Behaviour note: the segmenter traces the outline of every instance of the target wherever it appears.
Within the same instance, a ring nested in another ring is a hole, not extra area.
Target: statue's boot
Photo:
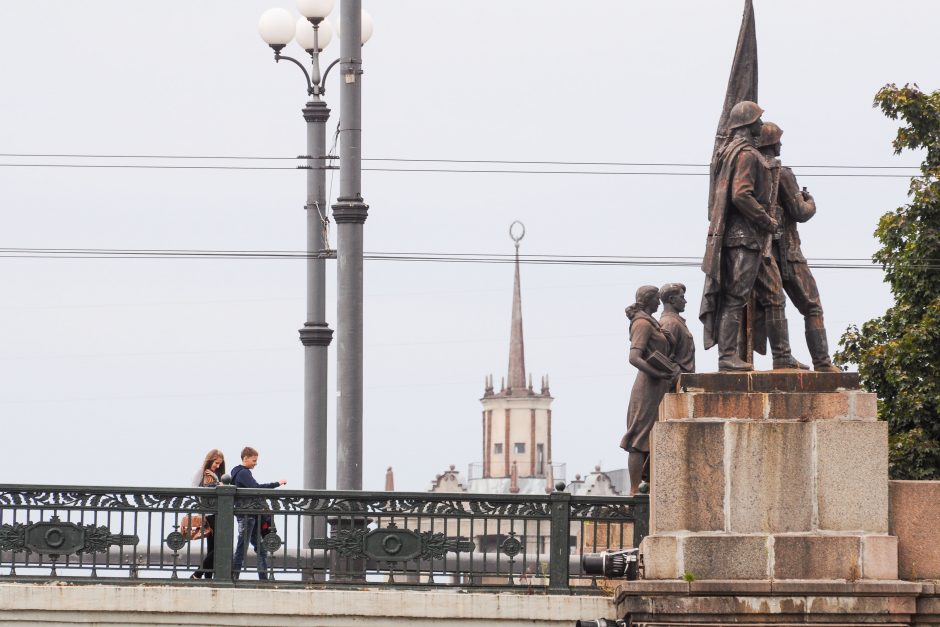
[[[767,332],[773,358],[773,369],[794,369],[809,370],[809,366],[801,363],[792,356],[789,338],[787,319],[782,315],[782,311],[771,311],[768,316],[767,323]]]
[[[829,352],[826,332],[822,317],[805,318],[806,329],[805,334],[808,348],[813,361],[814,370],[818,372],[841,372],[840,368],[832,364]]]
[[[718,329],[718,337],[719,359],[718,363],[719,371],[750,371],[754,369],[752,364],[740,358],[737,352],[737,343],[741,317],[741,310],[733,312],[722,312]]]

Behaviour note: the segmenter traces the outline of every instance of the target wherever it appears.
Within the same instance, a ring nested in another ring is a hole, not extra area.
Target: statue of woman
[[[620,443],[621,448],[628,452],[628,469],[630,476],[631,494],[637,494],[641,481],[649,481],[650,432],[658,416],[659,406],[678,370],[668,357],[671,351],[670,336],[651,315],[658,310],[660,303],[658,287],[646,285],[637,290],[635,303],[625,309],[630,322],[630,345],[629,361],[638,371],[631,393],[627,417],[627,430]]]

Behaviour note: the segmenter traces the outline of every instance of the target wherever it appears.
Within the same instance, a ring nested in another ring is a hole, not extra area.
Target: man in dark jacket
[[[238,577],[244,561],[246,539],[250,542],[258,557],[258,567],[259,579],[264,580],[268,579],[266,556],[266,549],[261,541],[260,524],[261,516],[245,515],[237,516],[238,524],[238,540],[232,566],[234,579]],[[233,485],[238,488],[276,488],[286,484],[286,480],[260,484],[254,479],[251,470],[256,467],[258,459],[258,451],[252,447],[246,446],[241,453],[242,464],[235,467],[230,473]]]
[[[780,179],[776,198],[772,199],[775,216],[779,223],[778,231],[774,234],[772,250],[780,272],[784,290],[804,318],[806,339],[815,370],[825,372],[840,372],[839,368],[833,365],[830,358],[821,302],[816,282],[802,252],[797,223],[804,223],[816,214],[816,205],[814,199],[808,192],[801,190],[794,174],[790,168],[781,167],[778,158],[781,154],[783,129],[771,122],[764,122],[757,144],[758,148],[770,166],[780,168]]]

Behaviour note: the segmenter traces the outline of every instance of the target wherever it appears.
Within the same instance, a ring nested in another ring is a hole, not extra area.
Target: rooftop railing
[[[648,533],[649,497],[589,497],[557,492],[548,495],[307,491],[239,489],[229,486],[187,489],[0,485],[0,579],[94,578],[139,583],[143,580],[196,579],[195,585],[243,583],[257,580],[315,586],[330,585],[502,588],[523,585],[555,592],[587,591],[598,585],[594,577],[581,573],[580,560],[582,554],[633,547]],[[235,552],[240,543],[245,545],[241,570]]]

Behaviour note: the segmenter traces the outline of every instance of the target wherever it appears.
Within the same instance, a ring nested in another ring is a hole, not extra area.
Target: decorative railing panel
[[[0,577],[81,577],[205,579],[246,582],[262,579],[310,585],[386,585],[479,587],[532,586],[563,592],[597,585],[593,577],[581,573],[580,558],[582,554],[635,547],[648,531],[648,497],[577,497],[560,491],[547,495],[509,495],[252,490],[231,487],[175,489],[0,485]],[[236,549],[243,543],[241,561]]]

